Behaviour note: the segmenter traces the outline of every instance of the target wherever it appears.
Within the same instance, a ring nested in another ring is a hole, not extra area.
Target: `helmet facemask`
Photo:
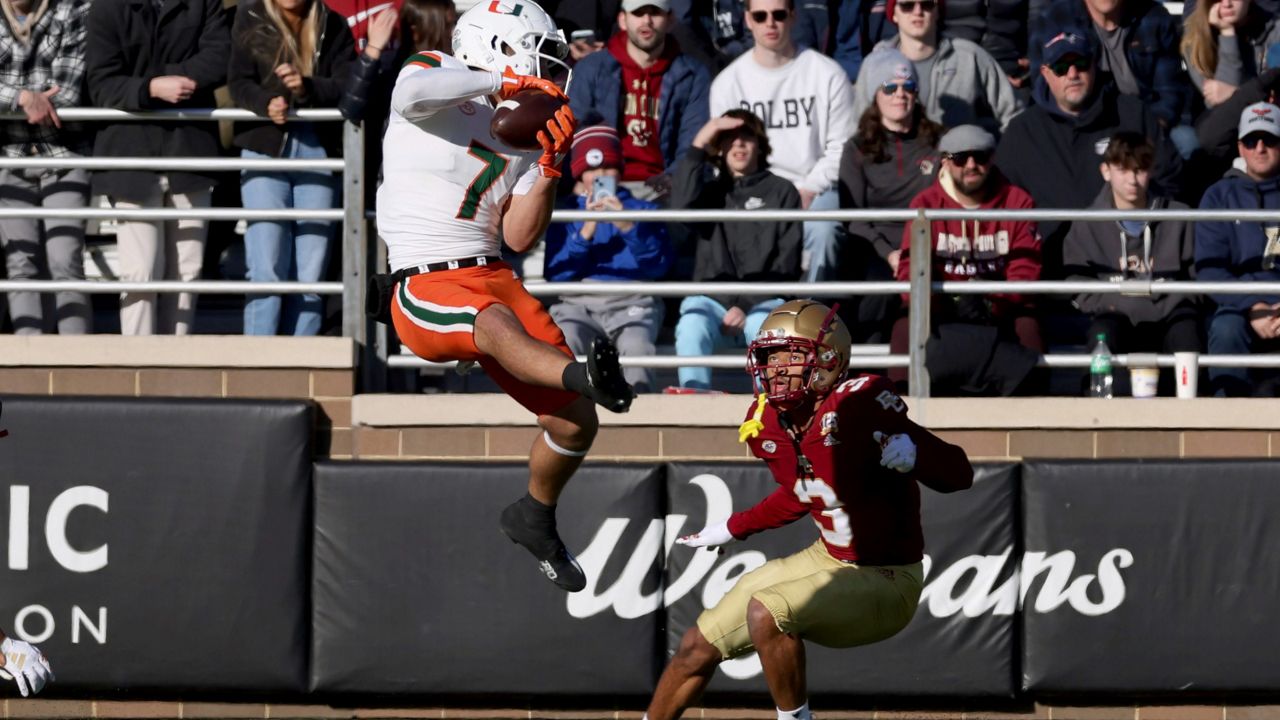
[[[552,81],[567,93],[572,73],[571,69],[564,60],[568,55],[568,48],[561,30],[554,33],[527,33],[517,40],[518,47],[505,42],[499,41],[496,54],[499,64],[505,59],[512,71],[519,75],[531,75]]]
[[[838,338],[832,338],[831,330],[836,322],[835,309],[830,309],[814,339],[792,334],[780,328],[762,329],[748,349],[748,372],[752,375],[756,392],[765,394],[769,403],[782,410],[793,410],[810,398],[825,396],[842,377],[847,367],[845,358],[828,342],[845,336],[844,332],[834,333]],[[784,387],[775,387],[771,377],[793,368],[800,368],[799,383],[790,382]],[[770,356],[786,351],[790,356],[785,363],[770,364]]]

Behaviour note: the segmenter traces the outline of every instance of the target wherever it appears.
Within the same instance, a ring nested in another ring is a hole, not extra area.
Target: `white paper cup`
[[[1198,352],[1174,352],[1175,362],[1175,378],[1176,396],[1181,399],[1197,398],[1198,372]]]
[[[1160,371],[1155,367],[1133,367],[1129,369],[1132,394],[1133,398],[1151,398],[1156,396]]]

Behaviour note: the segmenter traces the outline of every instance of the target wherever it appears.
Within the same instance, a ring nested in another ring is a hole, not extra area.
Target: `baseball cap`
[[[911,81],[918,84],[918,77],[917,72],[913,64],[902,52],[895,48],[886,47],[877,49],[864,59],[864,64],[867,68],[867,78],[873,88],[879,88],[886,83]]]
[[[671,0],[623,0],[621,4],[621,10],[628,12],[632,12],[646,6],[653,6],[665,12],[671,11]]]
[[[968,124],[958,126],[950,130],[941,138],[938,148],[939,152],[949,154],[979,151],[995,151],[996,143],[994,136],[986,130],[976,125]]]
[[[570,153],[570,166],[572,175],[576,178],[580,177],[585,171],[605,167],[621,169],[623,162],[619,135],[615,129],[606,125],[594,125],[578,131],[574,136]]]
[[[1091,33],[1071,26],[1061,29],[1043,44],[1042,65],[1051,65],[1070,55],[1075,55],[1091,59],[1095,56]]]
[[[1241,139],[1254,132],[1265,132],[1280,137],[1280,107],[1266,102],[1260,102],[1247,106],[1242,112],[1239,122],[1237,139]]]

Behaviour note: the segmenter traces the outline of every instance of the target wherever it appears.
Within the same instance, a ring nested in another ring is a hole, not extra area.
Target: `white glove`
[[[901,433],[886,437],[882,432],[875,431],[872,438],[882,447],[882,454],[881,465],[901,473],[909,473],[914,469],[917,455],[917,447],[908,435]]]
[[[737,539],[728,530],[727,519],[721,523],[707,526],[697,533],[677,538],[676,543],[693,547],[700,547],[715,548],[732,542]]]
[[[39,649],[25,641],[6,638],[0,645],[0,651],[3,655],[3,666],[0,670],[0,675],[7,679],[12,679],[16,682],[23,698],[41,691],[46,683],[54,679],[49,663]]]

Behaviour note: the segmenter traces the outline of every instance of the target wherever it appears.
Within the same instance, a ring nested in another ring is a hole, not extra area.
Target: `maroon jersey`
[[[974,472],[963,450],[940,439],[907,418],[906,406],[887,379],[870,374],[843,381],[822,401],[808,430],[794,441],[773,406],[767,406],[762,416],[763,430],[748,442],[753,454],[766,462],[780,488],[749,510],[733,514],[728,521],[729,531],[738,538],[791,523],[807,514],[812,516],[831,555],[837,559],[874,565],[901,565],[921,561],[924,545],[919,513],[919,491],[916,481],[944,493],[971,487]],[[887,436],[906,432],[918,447],[915,469],[905,474],[880,466],[881,446],[872,436],[878,431]]]

